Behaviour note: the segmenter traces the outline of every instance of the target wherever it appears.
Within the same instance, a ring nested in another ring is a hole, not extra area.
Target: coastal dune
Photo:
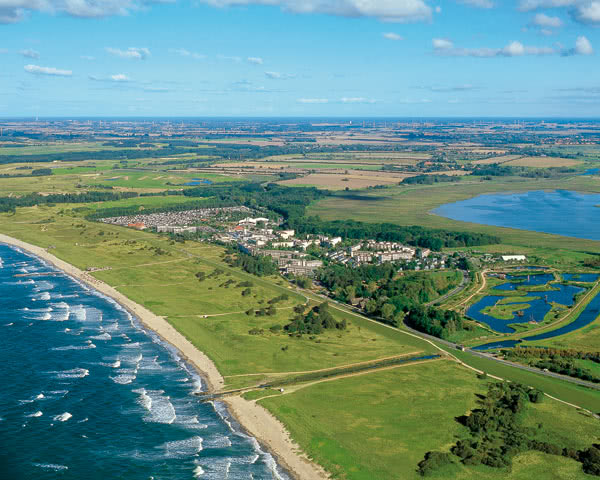
[[[58,258],[42,248],[0,233],[0,242],[17,247],[41,258],[68,274],[116,301],[141,321],[144,326],[152,330],[179,351],[183,357],[200,373],[207,385],[207,389],[213,392],[223,390],[225,383],[223,377],[210,359],[164,319],[128,298],[109,285],[95,278],[91,275]],[[223,399],[230,411],[242,427],[268,448],[278,461],[296,480],[316,480],[325,479],[329,477],[323,469],[309,460],[292,440],[282,424],[264,408],[252,401],[248,401],[240,397],[232,397]]]

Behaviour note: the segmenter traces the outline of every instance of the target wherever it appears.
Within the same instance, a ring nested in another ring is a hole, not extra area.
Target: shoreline
[[[156,315],[144,307],[131,300],[111,286],[53,255],[43,248],[0,233],[0,242],[12,246],[17,247],[48,262],[65,273],[114,300],[139,320],[142,325],[155,333],[163,340],[178,350],[184,360],[195,368],[205,382],[208,393],[224,389],[225,381],[212,360],[197,348],[162,317]],[[330,477],[321,467],[310,460],[291,439],[290,435],[281,422],[262,406],[238,396],[220,399],[242,428],[264,445],[285,471],[297,480],[321,480]]]

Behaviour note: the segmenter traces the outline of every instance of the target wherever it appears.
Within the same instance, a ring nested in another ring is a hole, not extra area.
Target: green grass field
[[[259,400],[260,404],[266,407],[282,420],[305,451],[334,474],[334,478],[353,480],[390,479],[417,479],[416,465],[428,450],[447,451],[466,430],[454,419],[475,407],[475,393],[486,391],[486,381],[478,379],[475,374],[446,360],[439,360],[374,373],[315,384],[289,394]],[[534,471],[538,478],[562,478],[585,479],[580,465],[574,461],[533,452],[528,452],[516,458],[511,472],[482,466],[471,468],[459,464],[440,471],[430,478],[489,479],[530,479]],[[559,435],[567,442],[576,442],[577,446],[590,445],[597,437],[597,424],[570,408],[550,403],[530,407],[527,422],[543,422],[552,436]],[[566,432],[561,428],[567,424]]]

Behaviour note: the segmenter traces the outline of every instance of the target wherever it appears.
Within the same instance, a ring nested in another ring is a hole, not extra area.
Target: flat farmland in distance
[[[407,174],[386,174],[385,176],[352,174],[344,175],[338,174],[316,173],[305,176],[279,182],[280,184],[290,186],[315,186],[319,188],[323,188],[335,190],[345,189],[347,187],[350,189],[357,189],[380,185],[392,185],[401,182],[403,179],[415,175]]]
[[[574,159],[563,158],[557,157],[538,156],[534,157],[523,157],[510,161],[506,162],[506,165],[514,166],[535,167],[563,167],[576,166],[581,164],[581,161]]]
[[[473,164],[480,165],[485,165],[497,163],[503,163],[508,162],[522,158],[522,155],[504,155],[500,156],[496,156],[484,159],[474,161]]]

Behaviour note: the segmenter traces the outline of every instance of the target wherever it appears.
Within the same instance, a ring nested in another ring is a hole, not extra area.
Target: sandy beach
[[[116,301],[139,319],[143,325],[157,333],[161,338],[176,348],[189,363],[195,367],[205,380],[209,391],[218,391],[224,388],[224,379],[212,361],[164,319],[128,298],[109,285],[95,278],[91,275],[58,258],[42,248],[0,233],[0,242],[15,246],[41,258],[68,274]],[[297,480],[317,480],[329,478],[325,471],[319,466],[310,461],[307,457],[292,440],[283,425],[263,407],[252,401],[248,401],[240,397],[229,397],[224,400],[232,414],[244,429],[270,450],[280,464]]]

